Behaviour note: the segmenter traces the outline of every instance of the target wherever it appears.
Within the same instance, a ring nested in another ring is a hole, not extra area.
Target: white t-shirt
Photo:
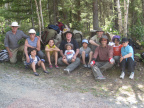
[[[36,64],[38,63],[38,60],[36,56],[35,57],[35,58],[33,62]],[[30,59],[32,59],[31,55],[30,54]]]
[[[67,60],[71,60],[74,55],[75,55],[75,51],[73,50],[65,50],[64,56],[65,55],[67,59]]]

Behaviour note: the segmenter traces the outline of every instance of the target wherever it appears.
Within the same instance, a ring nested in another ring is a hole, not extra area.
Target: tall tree
[[[128,12],[129,4],[129,0],[124,0],[124,36],[127,37],[127,31],[128,19]]]
[[[99,28],[98,14],[98,0],[94,0],[93,5],[93,29],[96,30]]]

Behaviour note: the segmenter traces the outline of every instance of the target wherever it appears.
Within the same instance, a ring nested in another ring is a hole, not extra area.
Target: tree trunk
[[[31,5],[31,11],[32,17],[31,18],[32,24],[32,28],[34,28],[34,24],[33,13],[33,9],[32,0],[30,1]]]
[[[39,13],[38,5],[37,0],[35,0],[36,7],[36,11],[38,18],[39,24],[38,22],[39,28],[39,34],[41,40],[41,23]]]
[[[120,5],[120,1],[118,0],[117,0],[117,5],[118,15],[118,19],[119,31],[121,35],[123,31],[123,30],[122,17]]]
[[[129,4],[129,0],[124,0],[124,36],[127,37],[127,28],[128,22],[127,24],[128,20],[128,12]]]
[[[53,23],[56,24],[57,23],[56,18],[56,0],[53,0],[53,11],[54,9],[53,18]]]
[[[93,5],[93,29],[96,30],[99,28],[98,15],[98,4],[97,0],[94,0]]]
[[[117,7],[116,1],[118,0],[114,0],[114,13],[115,17],[114,22],[115,23],[114,26],[115,29],[118,30],[118,15],[117,13],[118,11],[116,7]]]
[[[143,20],[144,18],[144,0],[141,0],[142,4],[142,8]],[[142,21],[143,22],[144,24],[144,21]]]
[[[42,26],[42,30],[44,30],[44,25],[42,12],[41,0],[39,0],[40,13],[41,17]]]

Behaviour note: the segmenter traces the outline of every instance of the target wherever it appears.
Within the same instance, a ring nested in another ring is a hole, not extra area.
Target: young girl
[[[64,55],[66,56],[62,58],[62,60],[65,64],[70,65],[68,64],[75,61],[76,60],[72,57],[75,55],[75,51],[73,50],[71,49],[73,49],[73,45],[71,43],[67,43],[65,46],[66,49]]]
[[[30,65],[33,70],[35,76],[39,76],[39,75],[36,71],[36,67],[37,69],[40,65],[43,69],[43,72],[48,73],[50,73],[46,70],[44,62],[46,61],[44,59],[40,59],[37,55],[36,57],[37,52],[36,48],[32,48],[30,52],[29,59],[30,57],[30,61],[27,61],[27,65]]]
[[[86,67],[90,68],[90,66],[91,68],[90,63],[92,59],[93,51],[92,53],[91,48],[88,47],[88,40],[87,39],[83,39],[82,42],[82,47],[80,49],[80,55],[82,59],[83,65],[85,67]],[[88,65],[87,66],[86,61],[88,61]]]
[[[112,57],[116,60],[115,61],[118,65],[119,67],[120,58],[121,54],[121,50],[122,46],[123,45],[119,44],[120,40],[120,36],[117,35],[113,37],[112,40],[115,44],[113,46],[113,56],[115,57]]]
[[[57,68],[58,70],[59,66],[57,64],[58,56],[58,52],[61,50],[57,47],[56,46],[54,43],[54,40],[52,39],[51,38],[48,42],[48,43],[45,48],[45,51],[48,59],[49,67],[50,68],[52,68],[53,67],[51,62],[52,56],[54,56],[55,62],[55,68]]]

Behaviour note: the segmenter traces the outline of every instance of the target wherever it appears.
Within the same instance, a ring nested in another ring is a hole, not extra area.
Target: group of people
[[[23,51],[24,49],[24,55],[22,59],[25,63],[25,64],[30,66],[33,69],[34,75],[38,76],[39,75],[36,71],[36,68],[40,66],[43,68],[43,72],[46,73],[50,73],[46,70],[45,63],[45,58],[48,62],[50,70],[52,68],[53,68],[52,62],[54,61],[54,66],[57,70],[60,67],[57,65],[66,65],[66,67],[63,71],[67,74],[69,74],[75,69],[82,63],[85,68],[92,68],[92,71],[96,80],[99,79],[105,79],[105,77],[101,74],[106,70],[112,68],[114,64],[120,65],[122,73],[121,72],[120,78],[124,79],[125,73],[125,68],[128,63],[128,69],[129,69],[131,73],[129,77],[131,79],[135,78],[134,77],[134,55],[132,47],[128,45],[128,39],[126,38],[122,38],[122,46],[120,43],[120,36],[114,36],[112,40],[114,44],[114,45],[110,46],[108,37],[103,33],[105,32],[101,30],[97,30],[97,35],[93,36],[90,40],[84,39],[82,41],[82,46],[79,48],[78,42],[74,39],[73,38],[74,34],[70,31],[65,32],[64,35],[67,38],[64,40],[62,40],[59,47],[56,46],[53,39],[50,39],[45,47],[45,55],[41,49],[40,39],[37,35],[36,37],[36,32],[34,29],[30,29],[28,33],[29,33],[29,36],[25,35],[21,30],[17,30],[19,26],[17,22],[13,22],[11,25],[12,30],[7,32],[5,37],[4,44],[9,55],[10,61],[12,63],[16,63],[17,59],[16,57],[19,50]],[[20,47],[18,43],[22,38],[25,38],[25,44],[21,46]],[[91,48],[89,47],[91,44]],[[60,54],[60,58],[58,58],[59,56]]]

